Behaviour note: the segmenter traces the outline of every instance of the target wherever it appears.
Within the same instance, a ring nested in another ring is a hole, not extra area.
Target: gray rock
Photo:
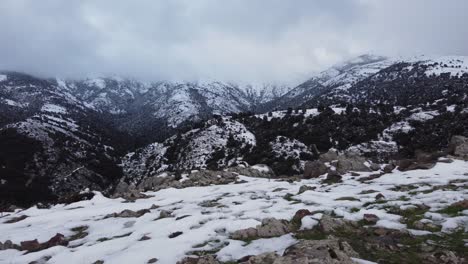
[[[244,229],[238,230],[231,234],[231,238],[237,240],[243,240],[254,239],[258,238],[258,233],[256,228],[246,228],[248,229]]]
[[[125,227],[123,228],[128,228],[133,227],[136,222],[137,221],[128,221],[126,222],[125,222],[123,226]]]
[[[340,174],[344,174],[350,171],[357,171],[366,172],[371,171],[370,168],[365,165],[366,160],[362,157],[356,154],[346,153],[348,154],[338,156],[338,161],[336,166],[337,170]]]
[[[290,232],[291,230],[290,226],[288,221],[284,220],[280,220],[273,218],[262,219],[262,224],[261,226],[257,226],[257,232],[259,237],[264,238],[276,237],[281,236]]]
[[[299,194],[303,193],[310,190],[315,190],[316,188],[315,186],[311,186],[304,185],[300,186],[298,193]]]
[[[282,257],[272,252],[249,257],[244,261],[241,260],[240,263],[249,264],[353,264],[352,257],[360,257],[351,247],[348,243],[339,241],[334,238],[323,240],[301,240],[297,243],[286,249]]]
[[[143,209],[136,211],[134,211],[127,209],[125,210],[124,210],[119,213],[113,213],[105,216],[105,218],[115,217],[126,218],[133,218],[140,217],[145,214],[150,212],[150,210],[148,209]]]
[[[458,135],[452,136],[450,141],[448,150],[450,154],[452,154],[455,156],[460,157],[458,158],[468,159],[468,138],[463,136]]]
[[[388,164],[384,166],[383,171],[386,173],[391,173],[395,168],[396,167],[392,164]]]
[[[220,264],[220,263],[214,256],[210,255],[205,255],[207,256],[195,257],[187,257],[176,263],[178,264]]]
[[[371,170],[374,171],[379,171],[381,168],[380,164],[372,163],[370,167]]]
[[[271,168],[264,164],[258,164],[255,166],[259,166],[263,168],[264,168],[264,170],[260,170],[250,167],[239,166],[228,168],[228,171],[237,173],[241,175],[252,177],[263,178],[274,178],[275,174]]]
[[[324,214],[320,220],[319,223],[319,228],[322,232],[326,233],[330,233],[335,231],[341,228],[342,229],[350,229],[352,230],[357,226],[355,222],[350,221],[338,218],[334,218],[328,215]]]
[[[231,239],[244,240],[249,240],[261,238],[268,238],[281,236],[290,232],[291,228],[289,222],[285,220],[280,220],[273,218],[267,218],[262,220],[262,224],[257,226],[256,228],[250,228],[238,230],[231,234]]]
[[[303,177],[306,179],[315,178],[316,178],[326,173],[328,169],[326,165],[321,161],[315,160],[317,161],[310,161],[305,164],[304,173]]]
[[[325,162],[331,162],[338,159],[338,152],[336,150],[332,149],[329,150],[329,151],[325,153],[320,155],[320,161]]]
[[[0,250],[15,249],[19,250],[21,249],[20,245],[15,244],[10,240],[6,240],[4,243],[0,242]]]

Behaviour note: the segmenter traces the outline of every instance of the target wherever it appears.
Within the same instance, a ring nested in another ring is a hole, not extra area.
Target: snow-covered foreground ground
[[[290,220],[297,210],[328,211],[351,220],[361,220],[365,213],[376,214],[380,219],[376,225],[388,228],[407,229],[406,225],[400,222],[401,216],[389,213],[387,209],[395,206],[404,209],[421,203],[431,207],[424,215],[424,221],[442,225],[442,232],[449,232],[460,228],[468,230],[468,210],[463,211],[460,215],[452,217],[436,212],[453,203],[467,198],[468,162],[458,161],[451,163],[438,163],[432,170],[419,170],[386,174],[374,180],[362,182],[357,181],[373,173],[363,173],[359,176],[344,175],[342,183],[328,185],[320,183],[324,177],[292,183],[240,176],[244,183],[180,189],[170,189],[145,193],[154,197],[129,203],[121,199],[109,199],[97,194],[92,200],[66,205],[57,205],[49,209],[39,209],[35,207],[0,218],[0,242],[11,240],[18,245],[21,241],[37,239],[41,242],[47,241],[57,233],[70,237],[76,233],[70,229],[86,225],[88,236],[72,241],[67,247],[59,246],[28,254],[14,249],[0,251],[0,263],[28,263],[49,255],[48,263],[92,263],[100,259],[107,263],[147,263],[148,259],[157,258],[159,263],[175,263],[191,251],[220,249],[216,254],[221,261],[235,260],[247,255],[276,251],[280,253],[287,247],[295,243],[296,239],[290,234],[276,238],[255,240],[250,243],[229,239],[229,234],[237,230],[258,225],[263,218],[271,217]],[[155,208],[138,218],[104,217],[109,214],[121,212],[125,209],[137,210]],[[8,224],[4,222],[22,215],[27,215],[27,219]],[[297,195],[301,185],[317,188]],[[172,217],[159,218],[161,210],[172,211]],[[303,225],[312,226],[316,221],[309,218],[303,219]],[[386,199],[376,203],[376,196],[380,192]],[[415,234],[424,234],[429,231],[409,231]],[[168,237],[175,232],[183,233],[173,238]]]

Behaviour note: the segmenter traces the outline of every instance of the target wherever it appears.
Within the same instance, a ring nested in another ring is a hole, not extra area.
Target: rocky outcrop
[[[194,171],[189,174],[185,174],[186,178],[182,180],[174,174],[164,173],[151,177],[146,178],[136,185],[127,183],[122,181],[117,185],[112,196],[115,198],[120,197],[132,201],[136,199],[148,198],[148,196],[140,192],[149,191],[156,191],[168,188],[183,188],[195,186],[205,186],[231,183],[236,181],[238,177],[238,173],[227,171],[222,171],[203,170],[199,171]]]
[[[351,257],[357,257],[358,255],[351,247],[348,243],[339,240],[334,238],[321,240],[302,240],[286,249],[283,255],[279,256],[274,253],[266,253],[256,256],[251,257],[247,260],[240,263],[249,264],[307,264],[313,263],[334,264],[352,264],[354,263]]]
[[[209,256],[193,257],[187,257],[176,263],[178,264],[219,264],[222,262],[217,261],[215,257],[211,255],[207,255]]]

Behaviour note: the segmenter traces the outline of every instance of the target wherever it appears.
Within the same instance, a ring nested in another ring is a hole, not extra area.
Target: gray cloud
[[[372,0],[318,1],[300,0],[291,1],[277,0],[139,0],[135,1],[113,0],[88,0],[74,1],[52,0],[1,0],[0,5],[0,69],[24,71],[45,76],[59,76],[71,78],[80,78],[94,74],[113,74],[149,80],[194,80],[207,78],[241,82],[280,82],[293,83],[344,59],[364,53],[375,53],[387,55],[435,54],[468,55],[468,19],[465,14],[468,9],[468,1],[462,0],[437,1],[433,0],[398,0],[386,1]]]

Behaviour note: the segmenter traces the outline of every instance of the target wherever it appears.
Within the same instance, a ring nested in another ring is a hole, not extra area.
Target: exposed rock
[[[172,233],[167,237],[172,238],[174,238],[179,236],[183,234],[183,232],[179,231]]]
[[[160,218],[167,218],[172,217],[172,212],[170,211],[165,210],[161,210],[160,213],[159,219]]]
[[[250,228],[238,230],[231,234],[231,239],[244,240],[249,240],[261,238],[268,238],[281,236],[290,232],[291,228],[289,222],[285,220],[280,220],[273,218],[267,218],[262,220],[262,224],[257,226],[256,228]]]
[[[237,240],[245,240],[254,239],[258,238],[258,233],[256,228],[251,228],[253,227],[245,229],[238,230],[231,234],[231,238]]]
[[[400,160],[397,162],[398,168],[401,171],[417,170],[418,169],[426,170],[430,169],[434,167],[436,163],[434,162],[420,162],[416,160],[412,159],[402,159],[404,160]]]
[[[59,233],[58,233],[48,241],[43,244],[43,247],[48,248],[56,246],[66,246],[68,245],[68,241],[65,238],[65,236]]]
[[[13,243],[11,240],[6,240],[4,243],[0,242],[0,250],[14,249],[21,250],[21,246]]]
[[[279,263],[283,263],[285,262],[280,262],[280,256],[273,252],[267,252],[269,253],[265,253],[255,256],[248,256],[243,258],[238,261],[238,263],[249,264],[270,264]]]
[[[157,263],[158,259],[156,258],[152,258],[148,260],[147,263],[148,264]]]
[[[217,261],[215,257],[211,255],[205,255],[207,256],[195,257],[187,257],[176,263],[179,264],[218,264],[221,262]]]
[[[285,220],[280,220],[273,218],[267,218],[262,220],[262,222],[261,226],[257,226],[257,232],[259,237],[262,238],[267,238],[280,236],[286,234],[290,232],[290,229],[289,222]]]
[[[396,167],[392,164],[388,164],[384,166],[383,171],[386,173],[391,173],[395,168]]]
[[[364,172],[371,171],[370,168],[365,165],[366,160],[362,157],[356,154],[350,153],[343,155],[338,156],[337,170],[340,174],[344,174],[350,171],[362,171]]]
[[[334,238],[321,240],[302,240],[286,249],[282,257],[272,252],[262,254],[255,256],[249,256],[238,261],[239,263],[248,264],[350,264],[354,263],[351,257],[357,257],[359,256],[351,247],[347,242],[341,241]]]
[[[148,209],[143,209],[136,211],[134,211],[127,209],[119,213],[113,213],[105,216],[105,218],[115,217],[128,218],[137,217],[135,218],[140,217],[145,214],[150,212],[150,210]]]
[[[337,229],[341,228],[346,229],[350,229],[348,228],[354,229],[355,226],[356,228],[356,223],[351,221],[346,220],[337,218],[334,218],[328,215],[324,214],[320,220],[319,223],[319,228],[322,232],[327,233],[335,232]]]
[[[81,192],[83,193],[79,193],[69,194],[59,198],[58,203],[60,203],[69,204],[85,200],[89,200],[93,198],[95,194],[92,192]]]
[[[312,214],[309,210],[305,209],[301,209],[296,212],[291,221],[292,225],[296,228],[298,228],[300,227],[302,218],[304,217]]]
[[[125,227],[123,228],[128,228],[133,227],[136,222],[137,221],[128,221],[126,222],[125,222],[123,226]]]
[[[316,188],[317,187],[313,186],[302,185],[299,189],[298,194],[300,194],[310,190],[315,190]]]
[[[342,176],[338,175],[340,174],[333,173],[332,174],[328,174],[325,180],[322,181],[322,183],[331,184],[335,183],[339,183],[342,182]]]
[[[371,170],[376,171],[380,170],[381,169],[381,165],[376,163],[372,163],[370,167]]]
[[[377,200],[385,200],[385,196],[383,194],[379,193],[378,193],[375,198]]]
[[[320,161],[325,162],[331,162],[335,160],[338,160],[338,153],[335,149],[331,149],[327,152],[325,153],[320,155]]]
[[[315,160],[317,161],[310,161],[305,164],[304,173],[303,177],[306,179],[315,178],[316,178],[326,173],[328,169],[326,165],[321,161]]]
[[[20,242],[21,248],[21,250],[25,250],[29,252],[33,252],[41,250],[41,242],[40,244],[36,238],[35,240],[31,240],[25,241]]]
[[[468,209],[468,199],[466,199],[461,201],[451,204],[453,205],[450,206],[455,207],[460,207],[464,209]]]
[[[468,159],[468,138],[458,135],[454,135],[451,139],[449,146],[449,152],[454,155],[458,157],[466,159],[467,157]]]
[[[23,220],[29,217],[26,215],[22,215],[20,216],[11,218],[11,219],[4,222],[4,223],[9,224],[18,222]]]
[[[21,246],[21,250],[24,250],[29,252],[33,252],[43,250],[51,247],[58,246],[68,246],[68,242],[65,238],[63,234],[57,233],[57,234],[44,243],[39,243],[37,239],[33,240],[26,241],[22,241],[20,244]]]
[[[426,258],[427,263],[447,264],[459,264],[466,263],[467,259],[460,257],[457,256],[454,252],[445,250],[443,251],[438,251],[431,255]]]
[[[376,224],[379,219],[379,217],[374,214],[364,214],[363,219],[366,223],[367,224]]]
[[[264,164],[258,164],[254,166],[256,167],[250,167],[240,166],[232,167],[228,168],[228,171],[238,173],[239,175],[243,175],[251,177],[266,178],[274,178],[275,174],[271,168]],[[257,169],[257,168],[261,168],[262,169]]]

